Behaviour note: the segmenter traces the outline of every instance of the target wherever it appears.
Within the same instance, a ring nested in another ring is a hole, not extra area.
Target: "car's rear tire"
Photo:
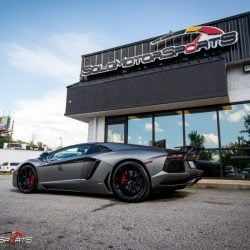
[[[17,181],[17,186],[20,191],[27,194],[30,193],[31,193],[37,190],[37,175],[35,169],[30,165],[24,165],[23,168],[22,166],[18,172]]]
[[[111,180],[111,185],[114,193],[120,200],[128,202],[139,202],[144,200],[150,195],[151,185],[149,177],[146,171],[142,165],[136,162],[131,161],[127,161],[120,164],[116,167],[112,175]]]

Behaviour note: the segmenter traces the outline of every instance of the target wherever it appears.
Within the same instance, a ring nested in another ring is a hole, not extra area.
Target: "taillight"
[[[169,154],[166,159],[169,160],[183,160],[184,158],[184,154],[180,153],[176,153],[178,154]]]

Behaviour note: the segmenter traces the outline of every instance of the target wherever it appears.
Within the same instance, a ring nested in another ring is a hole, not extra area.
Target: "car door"
[[[62,149],[54,152],[50,155],[48,159],[48,163],[39,167],[40,176],[40,180],[41,184],[47,188],[58,189],[74,189],[82,179],[82,174],[84,173],[85,163],[87,159],[87,152],[90,146],[91,145],[76,145],[78,146],[73,146]]]

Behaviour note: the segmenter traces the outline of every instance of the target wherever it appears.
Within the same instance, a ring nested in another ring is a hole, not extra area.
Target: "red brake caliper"
[[[123,186],[127,180],[128,172],[126,171],[122,174],[121,178],[121,182]]]
[[[33,189],[35,181],[35,177],[33,174],[31,177],[30,175],[29,182],[29,188],[32,189]]]

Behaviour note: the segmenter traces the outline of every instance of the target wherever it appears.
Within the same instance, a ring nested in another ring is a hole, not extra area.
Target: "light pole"
[[[59,138],[60,142],[60,148],[62,148],[62,137]]]

